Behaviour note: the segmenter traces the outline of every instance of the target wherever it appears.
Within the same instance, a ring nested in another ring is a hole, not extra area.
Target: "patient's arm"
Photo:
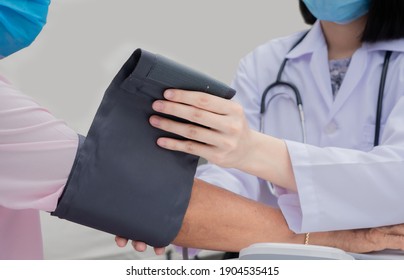
[[[305,238],[303,234],[295,234],[289,229],[283,216],[279,210],[273,208],[242,197],[199,180],[195,180],[190,203],[181,229],[173,244],[189,247],[229,251],[237,251],[251,244],[259,242],[282,242],[303,244]],[[366,252],[382,250],[387,248],[394,249],[404,249],[404,225],[376,229],[369,229],[314,233],[310,233],[310,244],[335,247],[352,252]]]
[[[262,242],[273,242],[304,243],[304,236],[293,234],[289,229],[280,211],[245,198],[197,179],[195,179],[190,202],[180,231],[173,243],[182,246],[186,247],[210,249],[226,251],[237,251],[253,243]]]
[[[251,244],[259,242],[278,242],[303,244],[305,238],[303,234],[294,234],[288,227],[280,211],[260,203],[247,199],[225,190],[196,179],[194,183],[191,199],[180,231],[173,243],[179,246],[226,251],[237,251]],[[404,226],[400,225],[390,228],[370,229],[315,233],[310,233],[310,244],[335,247],[352,252],[366,252],[382,250],[387,248],[392,249],[404,249]],[[117,242],[118,246],[126,245],[126,240],[118,238]],[[141,248],[145,244],[134,242]]]

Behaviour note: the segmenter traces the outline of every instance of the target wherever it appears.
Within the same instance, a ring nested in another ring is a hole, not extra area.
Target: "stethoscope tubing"
[[[378,146],[380,137],[381,121],[383,105],[384,93],[385,89],[386,79],[390,61],[390,58],[392,54],[392,51],[387,51],[385,55],[383,66],[380,83],[379,90],[378,100],[376,114],[376,121],[374,141],[374,147]]]
[[[274,98],[284,93],[278,93],[271,96],[267,103],[266,100],[268,93],[274,88],[278,86],[282,86],[287,87],[291,89],[295,96],[297,108],[299,112],[300,121],[302,130],[302,142],[307,144],[307,137],[305,123],[305,119],[303,107],[303,103],[301,95],[299,90],[293,83],[287,82],[282,80],[282,75],[284,71],[286,65],[289,59],[285,58],[282,62],[279,70],[277,75],[277,79],[271,84],[266,87],[262,94],[260,108],[260,132],[264,134],[265,115],[266,109]],[[378,146],[379,144],[381,125],[381,121],[383,105],[383,101],[386,81],[387,74],[392,53],[392,51],[386,51],[380,81],[378,98],[376,112],[375,132],[374,141],[374,147]],[[306,32],[290,50],[289,52],[295,48],[296,46],[300,44],[307,34]]]

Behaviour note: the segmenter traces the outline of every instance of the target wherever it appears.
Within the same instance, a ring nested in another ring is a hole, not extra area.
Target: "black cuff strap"
[[[233,89],[200,73],[157,55],[138,49],[133,54],[118,73],[107,90],[92,124],[87,137],[80,147],[66,187],[57,207],[52,215],[133,240],[140,240],[157,247],[167,246],[176,236],[181,226],[190,198],[198,157],[179,152],[165,150],[156,146],[156,140],[163,136],[177,137],[149,126],[149,117],[155,113],[151,107],[153,100],[163,99],[164,89],[171,88],[202,91],[229,99],[236,93]]]

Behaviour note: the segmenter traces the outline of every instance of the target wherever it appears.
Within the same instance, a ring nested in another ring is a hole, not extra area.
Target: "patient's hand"
[[[132,246],[136,251],[140,252],[144,252],[147,248],[147,247],[146,243],[139,241],[132,241]],[[124,238],[117,236],[115,237],[115,241],[118,247],[124,247],[127,245],[128,241],[129,240]],[[156,255],[160,255],[164,254],[165,250],[165,248],[158,248],[154,247],[154,250]]]

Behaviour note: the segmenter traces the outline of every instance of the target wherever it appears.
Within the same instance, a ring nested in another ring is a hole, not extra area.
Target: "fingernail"
[[[166,140],[165,139],[161,139],[161,138],[157,140],[157,144],[161,147],[165,147],[166,145]]]
[[[170,99],[174,97],[174,93],[173,90],[166,90],[164,94],[164,96],[166,99]]]
[[[159,126],[160,122],[160,119],[158,117],[154,116],[153,115],[150,119],[150,123],[154,126]]]
[[[162,111],[164,106],[163,102],[159,101],[155,101],[152,106],[152,108],[156,111]]]

